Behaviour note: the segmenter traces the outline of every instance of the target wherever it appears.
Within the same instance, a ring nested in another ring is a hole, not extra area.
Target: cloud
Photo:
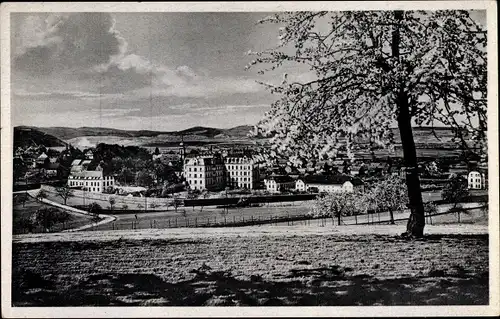
[[[19,28],[18,39],[13,57],[13,78],[12,85],[14,117],[27,123],[45,123],[55,126],[56,120],[65,123],[73,111],[79,125],[84,122],[115,126],[121,120],[122,125],[134,123],[134,119],[143,119],[148,116],[167,119],[171,125],[181,124],[177,118],[187,117],[189,123],[194,123],[205,116],[212,121],[222,121],[229,112],[235,116],[240,113],[253,119],[255,112],[260,114],[265,93],[263,88],[250,76],[214,75],[202,66],[195,68],[189,65],[171,66],[165,65],[166,58],[154,61],[128,50],[128,43],[115,28],[113,17],[107,13],[78,13],[74,14],[50,14],[25,16]],[[161,127],[161,121],[156,124]]]
[[[63,70],[71,70],[86,69],[111,62],[113,57],[122,55],[126,48],[126,42],[114,28],[114,21],[109,13],[73,13],[61,15],[51,15],[42,22],[36,18],[27,18],[21,32],[25,36],[24,47],[20,49],[21,53],[17,54],[13,60],[13,66],[15,70],[22,71],[34,75],[44,75]],[[35,28],[31,39],[25,34]]]
[[[27,100],[33,99],[38,100],[73,100],[78,99],[82,100],[113,99],[117,99],[122,98],[122,94],[102,94],[91,92],[75,91],[71,91],[55,90],[48,92],[30,92],[23,89],[17,89],[13,91],[13,95],[15,98],[19,98]]]

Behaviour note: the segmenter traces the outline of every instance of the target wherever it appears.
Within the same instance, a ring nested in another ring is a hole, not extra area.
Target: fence
[[[334,226],[338,224],[337,217],[326,216],[294,215],[267,216],[218,216],[196,217],[173,217],[165,219],[139,219],[126,222],[114,222],[96,227],[93,230],[110,230],[139,229],[152,228],[156,229],[175,228],[181,228],[228,227],[257,226],[263,225],[284,226],[315,226],[324,227],[328,225]],[[483,209],[487,206],[479,206],[453,211],[448,211],[425,216],[427,224],[455,222],[467,222],[471,220],[470,211]],[[353,216],[349,216],[341,218],[341,225],[363,225],[386,224],[390,224],[390,216],[388,212],[367,214]],[[400,213],[395,215],[394,221],[399,222],[406,221],[408,216],[402,217]],[[435,220],[441,216],[447,216],[446,219]],[[486,217],[486,212],[483,210],[482,214]]]
[[[148,210],[154,210],[157,208],[161,209],[162,206],[164,211],[166,206],[167,207],[172,205],[174,201],[172,198],[142,197],[130,197],[112,194],[97,193],[93,192],[78,190],[76,189],[72,191],[72,198],[82,198],[82,203],[84,198],[88,203],[95,201],[98,202],[108,203],[110,197],[113,197],[115,200],[115,207],[126,205],[148,205]],[[41,189],[53,194],[57,193],[55,187],[50,185],[42,184]]]
[[[245,205],[265,203],[271,203],[288,202],[301,201],[312,200],[316,198],[318,194],[296,194],[292,195],[269,195],[247,196],[235,197],[221,198],[199,199],[184,199],[184,206],[210,206]]]
[[[176,217],[160,220],[153,219],[147,220],[140,220],[125,222],[114,222],[96,227],[91,230],[116,230],[153,228],[157,229],[172,228],[187,228],[226,227],[234,227],[268,225],[273,225],[277,226],[283,224],[290,226],[299,225],[313,225],[324,226],[332,219],[329,217],[315,217],[303,215],[304,216],[272,216],[266,217],[260,216],[247,218],[244,216],[235,216],[227,217],[221,216],[185,218],[183,217]]]

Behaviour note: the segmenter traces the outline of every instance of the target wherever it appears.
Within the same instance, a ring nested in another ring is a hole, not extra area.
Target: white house
[[[94,158],[94,154],[92,150],[90,149],[86,151],[84,155],[85,155],[86,159],[91,160],[95,159]]]
[[[196,190],[221,190],[224,186],[224,163],[221,156],[213,155],[203,155],[187,158],[184,160],[184,176],[191,189]]]
[[[251,156],[243,155],[230,155],[224,159],[226,178],[226,186],[233,188],[237,188],[254,189],[258,182],[259,176],[259,172],[258,165]]]
[[[484,172],[476,171],[470,171],[467,176],[468,186],[469,189],[485,189],[486,187],[486,175]]]
[[[92,192],[102,193],[106,188],[110,187],[114,187],[115,183],[114,177],[110,175],[104,175],[102,171],[83,171],[81,172],[71,172],[68,178],[68,185],[73,188],[81,188],[87,191]]]
[[[313,191],[330,193],[339,192],[352,192],[355,190],[365,190],[362,182],[360,179],[345,175],[336,175],[332,176],[328,175],[309,175],[298,179],[295,184],[295,189],[299,191]]]
[[[290,177],[285,175],[274,175],[276,176],[271,176],[263,180],[267,191],[275,193],[284,191],[294,189],[295,185],[295,181]]]

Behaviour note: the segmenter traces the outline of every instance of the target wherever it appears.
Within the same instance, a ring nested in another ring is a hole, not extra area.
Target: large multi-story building
[[[71,172],[68,178],[68,186],[72,188],[81,188],[87,191],[91,192],[95,192],[102,193],[106,188],[110,187],[114,187],[115,184],[114,177],[110,175],[105,175],[102,170],[97,170],[95,171],[91,171]]]
[[[221,190],[224,186],[224,163],[221,156],[216,154],[208,154],[206,155],[200,155],[192,157],[187,157],[184,161],[184,176],[190,188],[194,190]]]
[[[255,189],[259,180],[259,167],[257,162],[248,154],[234,154],[223,157],[219,154],[209,153],[189,157],[184,160],[184,176],[190,188],[194,190],[219,190],[225,187],[247,189]]]
[[[259,180],[259,167],[256,161],[249,155],[243,154],[241,155],[229,155],[224,158],[226,182],[226,186],[232,188],[252,189],[256,188],[257,184]]]

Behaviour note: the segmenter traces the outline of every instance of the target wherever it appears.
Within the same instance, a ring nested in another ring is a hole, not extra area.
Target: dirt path
[[[67,229],[62,232],[72,232],[84,230],[99,226],[100,225],[104,225],[108,223],[112,222],[116,220],[116,216],[104,214],[97,215],[102,219],[97,223],[93,223],[81,226],[76,228]],[[42,198],[41,201],[46,204],[66,210],[70,213],[75,214],[90,215],[89,212],[79,209],[66,205],[50,200],[46,198]],[[27,192],[31,197],[35,198],[37,193],[39,189],[35,190],[31,190]]]
[[[121,239],[139,240],[148,239],[167,239],[199,238],[240,237],[280,236],[289,237],[317,235],[386,235],[395,236],[399,235],[405,231],[406,226],[402,225],[350,225],[346,226],[330,226],[320,227],[298,226],[288,226],[284,227],[274,226],[255,226],[228,228],[187,228],[153,229],[123,230],[61,233],[25,234],[13,236],[13,243],[53,242],[56,241],[109,241]],[[488,234],[488,226],[484,225],[464,224],[452,225],[427,225],[424,232],[429,235],[442,234]]]

